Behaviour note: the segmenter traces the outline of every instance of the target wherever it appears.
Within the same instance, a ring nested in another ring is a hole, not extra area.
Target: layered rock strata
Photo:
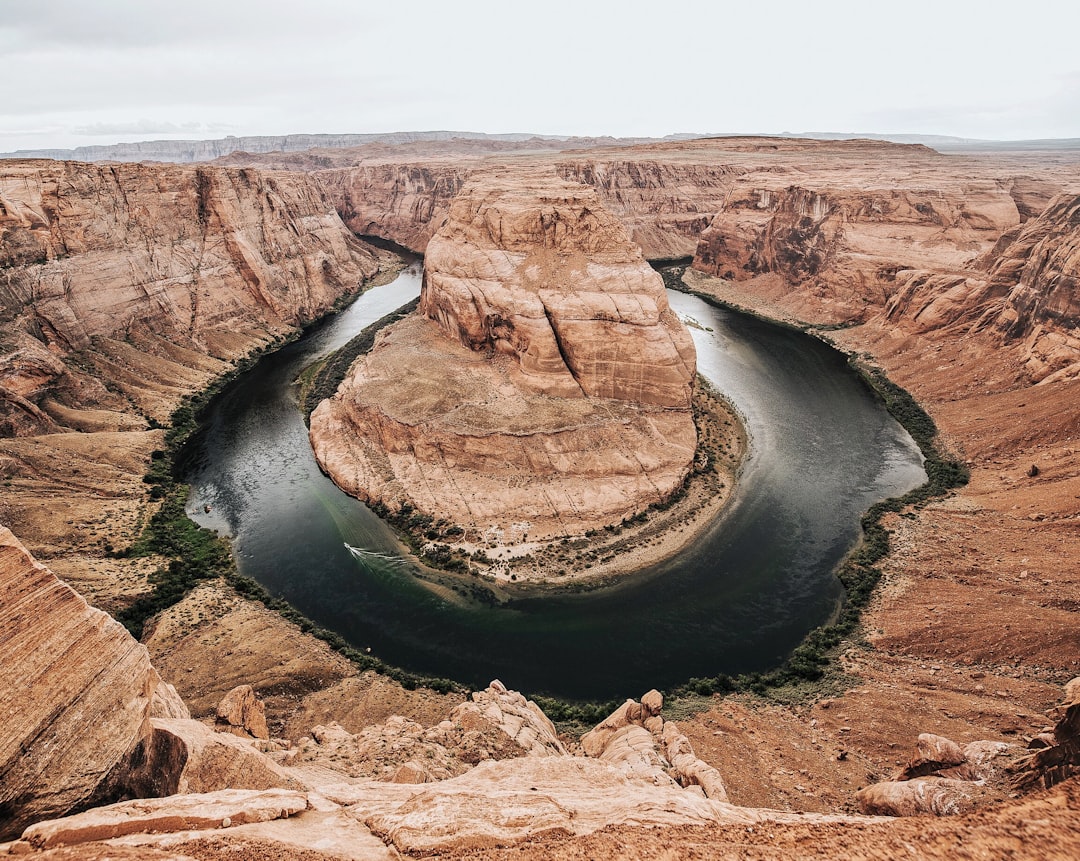
[[[149,717],[152,696],[160,681],[145,649],[106,614],[87,605],[86,601],[31,557],[9,530],[0,526],[0,664],[4,669],[4,682],[0,687],[0,837],[18,832],[28,821],[59,815],[91,799],[108,776],[151,732]]]
[[[181,393],[194,387],[231,360],[323,313],[378,269],[376,257],[350,234],[316,185],[300,174],[267,175],[248,170],[8,161],[0,164],[0,318],[6,334],[0,346],[0,434],[27,434],[70,427],[82,430],[125,427],[145,414],[164,421]]]
[[[668,306],[661,279],[648,266],[619,223],[602,209],[593,190],[538,173],[490,174],[469,183],[455,200],[449,220],[429,244],[419,314],[384,330],[370,353],[355,364],[334,398],[323,402],[311,415],[311,440],[321,466],[350,494],[397,509],[405,505],[476,531],[473,535],[500,542],[509,525],[535,540],[578,533],[614,522],[670,495],[681,483],[693,460],[696,436],[689,404],[696,359],[690,335]]]

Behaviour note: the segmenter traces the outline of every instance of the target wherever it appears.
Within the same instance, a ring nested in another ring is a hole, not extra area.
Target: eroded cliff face
[[[160,682],[147,653],[120,624],[101,611],[91,608],[82,597],[34,560],[9,530],[0,526],[0,659],[5,671],[0,700],[0,839],[16,835],[29,821],[63,814],[91,798],[109,774],[151,732],[149,721],[151,698]]]
[[[661,279],[648,266],[619,223],[602,209],[593,190],[535,172],[490,173],[469,183],[454,202],[449,220],[429,244],[419,315],[387,329],[367,356],[357,362],[333,399],[323,402],[311,417],[311,439],[321,465],[346,492],[396,508],[405,504],[473,530],[473,540],[499,540],[511,524],[534,540],[576,534],[616,521],[668,496],[681,483],[693,460],[696,438],[689,402],[696,357],[688,332],[668,307]]]
[[[321,171],[313,175],[335,205],[343,221],[354,233],[375,235],[392,241],[417,253],[424,253],[428,242],[443,222],[451,201],[464,184],[471,167],[469,161],[434,161],[429,163],[403,164],[395,162]]]
[[[245,170],[15,161],[0,165],[0,312],[5,333],[0,349],[0,432],[10,436],[79,425],[75,413],[92,408],[165,420],[179,396],[231,360],[288,332],[324,312],[378,269],[375,257],[345,229],[335,211],[306,177],[296,174],[265,175]],[[109,425],[107,414],[87,417]]]
[[[602,208],[593,189],[520,172],[492,174],[467,187],[453,202],[448,221],[428,245],[424,285],[419,310],[472,351],[490,351],[515,357],[526,389],[562,397],[596,397],[687,409],[697,356],[688,332],[669,308],[661,277],[648,266],[620,223]]]
[[[996,313],[990,312],[994,323],[1008,341],[1018,341],[1022,344],[1024,368],[1030,379],[1047,382],[1080,377],[1080,337],[1076,334],[1080,320],[1080,196],[1064,195],[1055,199],[1044,212],[1024,225],[992,261],[986,291],[988,298],[1001,297]]]
[[[769,275],[777,279],[776,293],[788,292],[804,306],[829,315],[834,322],[864,320],[887,304],[897,289],[898,272],[911,270],[953,273],[968,266],[989,250],[1004,232],[1020,224],[1020,212],[1012,196],[996,182],[972,182],[949,188],[861,188],[854,182],[848,187],[804,185],[750,188],[729,202],[702,233],[693,264],[700,271],[738,282]]]

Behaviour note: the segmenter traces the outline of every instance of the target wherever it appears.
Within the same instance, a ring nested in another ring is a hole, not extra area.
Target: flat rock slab
[[[308,801],[304,793],[287,790],[250,791],[242,790],[226,790],[220,792],[128,801],[91,810],[68,817],[38,823],[27,828],[23,833],[23,840],[36,848],[47,848],[105,840],[137,833],[192,831],[221,828],[284,818],[308,809]]]

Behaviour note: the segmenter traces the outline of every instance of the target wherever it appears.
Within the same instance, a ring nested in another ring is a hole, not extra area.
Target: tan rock
[[[770,818],[797,820],[796,815],[739,808],[709,800],[699,793],[686,791],[670,784],[656,785],[652,779],[629,776],[619,768],[596,760],[573,757],[532,757],[524,759],[482,763],[461,777],[427,786],[406,801],[387,804],[370,799],[359,800],[350,810],[373,831],[401,851],[419,854],[437,851],[455,851],[510,844],[547,835],[591,833],[609,826],[624,824],[643,826],[706,824],[716,822],[754,824]]]
[[[429,782],[430,776],[424,767],[415,761],[411,760],[400,766],[390,779],[390,783],[401,784],[420,784]]]
[[[594,189],[559,181],[554,175],[513,173],[476,176],[453,200],[448,219],[427,246],[420,312],[437,321],[442,329],[475,351],[490,350],[516,357],[525,386],[537,392],[565,397],[600,397],[687,409],[697,356],[688,333],[668,307],[661,277],[648,266],[619,223],[602,208]]]
[[[658,691],[654,689],[643,695],[640,702],[646,718],[659,715],[663,707],[663,695]]]
[[[470,181],[456,199],[448,221],[428,246],[420,315],[385,329],[370,352],[355,363],[335,396],[312,412],[309,435],[321,467],[349,494],[396,509],[404,505],[467,528],[478,540],[502,545],[560,537],[615,523],[667,497],[680,486],[693,460],[697,436],[689,408],[696,358],[688,332],[668,306],[660,277],[650,269],[617,221],[602,210],[593,190],[561,182],[553,175],[501,174]],[[512,536],[506,532],[513,523],[522,525]]]
[[[476,700],[458,705],[452,713],[452,718],[429,728],[400,716],[392,716],[382,723],[373,725],[354,735],[335,723],[313,728],[310,738],[300,740],[295,750],[284,754],[283,759],[291,773],[304,777],[312,766],[333,769],[351,778],[367,777],[394,782],[421,782],[446,779],[462,774],[480,761],[520,757],[566,754],[551,728],[545,727],[546,717],[521,695],[493,685],[486,691],[476,693]]]
[[[212,357],[235,358],[317,316],[378,269],[374,255],[351,235],[315,184],[299,174],[269,175],[217,168],[134,164],[102,166],[71,162],[5,161],[0,172],[0,264],[6,273],[4,306],[13,332],[29,333],[12,351],[0,350],[0,432],[25,433],[49,429],[43,407],[131,409],[129,398],[158,420],[166,420],[180,394],[161,392],[161,383],[192,389],[204,384],[216,363]],[[84,351],[78,363],[65,363],[72,350]],[[98,377],[111,378],[112,392]],[[35,340],[39,350],[26,349]]]
[[[653,735],[641,726],[630,724],[619,729],[609,738],[602,751],[597,758],[619,768],[625,773],[632,776],[649,778],[659,783],[671,782],[665,771],[670,764],[661,754]]]
[[[174,719],[191,719],[190,712],[172,684],[162,682],[155,688],[151,703],[150,717]]]
[[[897,780],[908,780],[915,777],[927,776],[946,768],[962,765],[965,761],[964,753],[960,746],[949,739],[929,733],[923,733],[918,736],[916,748],[907,764],[897,777]]]
[[[482,728],[485,723],[503,732],[531,756],[567,755],[567,751],[558,737],[555,727],[535,702],[528,700],[519,692],[507,690],[503,684],[496,680],[485,690],[473,692],[471,701],[457,706],[451,714],[450,721],[472,729]]]
[[[239,730],[255,738],[269,739],[269,732],[266,721],[265,708],[250,685],[242,685],[234,688],[222,699],[216,710],[217,722]]]
[[[630,724],[629,712],[636,702],[629,699],[595,727],[581,737],[580,742],[583,750],[587,756],[594,757],[601,756],[607,744],[616,732]]]
[[[246,741],[232,734],[215,732],[200,722],[192,720],[155,718],[151,720],[153,732],[127,764],[112,775],[110,781],[119,791],[139,797],[152,797],[161,795],[214,792],[228,788],[258,790],[276,788],[298,789],[302,785],[268,756],[256,749],[251,741]]]
[[[697,757],[689,740],[679,729],[675,722],[669,721],[663,725],[662,741],[667,759],[670,763],[674,775],[683,787],[700,786],[706,797],[719,802],[727,802],[728,796],[720,771]]]
[[[31,557],[9,530],[0,526],[0,664],[4,669],[0,683],[0,806],[4,811],[0,837],[15,835],[29,821],[64,814],[77,805],[91,801],[107,777],[150,733],[149,715],[152,696],[161,681],[151,665],[146,650],[107,614],[88,606],[82,598]]]
[[[60,845],[74,845],[140,833],[185,831],[224,828],[256,822],[265,822],[295,814],[308,809],[307,797],[302,793],[283,790],[254,791],[225,790],[212,793],[202,793],[129,801],[98,808],[68,817],[36,823],[23,832],[22,839],[36,848],[48,848]]]
[[[904,816],[930,815],[950,816],[969,812],[974,809],[980,795],[976,785],[968,781],[937,778],[918,778],[911,780],[878,783],[860,790],[857,796],[860,812],[871,815]]]

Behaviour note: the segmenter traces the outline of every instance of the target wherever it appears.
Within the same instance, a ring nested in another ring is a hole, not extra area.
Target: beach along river
[[[767,670],[778,665],[810,629],[829,620],[843,593],[831,571],[858,539],[860,516],[873,502],[908,491],[925,481],[918,448],[836,351],[807,335],[711,306],[694,297],[669,291],[672,308],[691,325],[701,372],[738,407],[751,439],[742,475],[728,507],[699,541],[674,558],[629,577],[615,586],[590,592],[520,599],[495,607],[445,600],[417,580],[391,530],[362,504],[340,492],[317,468],[292,383],[303,368],[419,294],[421,271],[417,263],[389,285],[370,289],[345,311],[311,329],[302,339],[261,360],[212,403],[185,454],[184,479],[194,487],[189,508],[194,520],[232,536],[240,570],[292,604],[308,617],[392,665],[481,686],[498,677],[511,688],[580,700],[635,697],[652,687],[667,688],[693,677]]]

